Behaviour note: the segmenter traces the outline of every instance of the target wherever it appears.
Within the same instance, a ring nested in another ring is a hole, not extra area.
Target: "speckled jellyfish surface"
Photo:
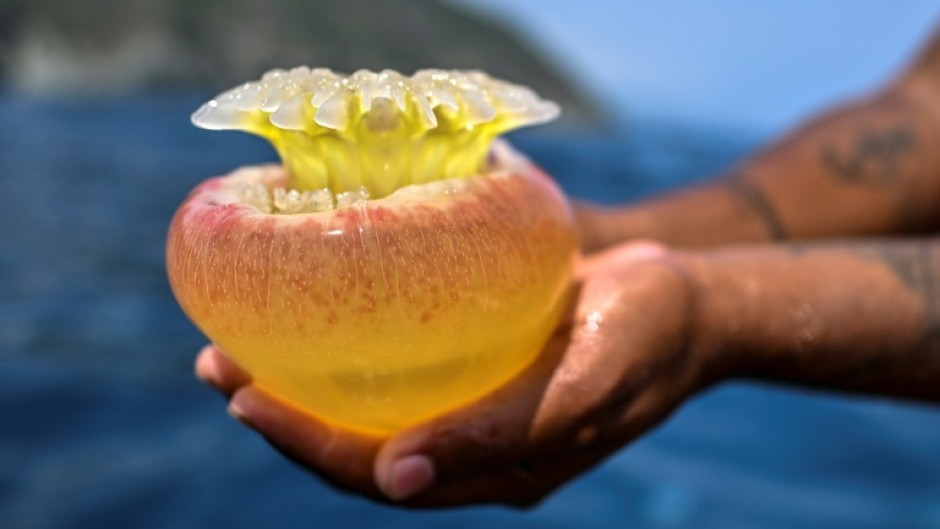
[[[565,307],[577,245],[568,202],[549,177],[497,136],[513,128],[549,121],[559,114],[558,106],[537,96],[532,90],[473,71],[421,70],[409,78],[390,70],[377,73],[362,70],[345,77],[325,69],[274,70],[218,96],[193,114],[193,123],[207,129],[248,131],[269,139],[277,149],[284,164],[241,168],[200,184],[175,214],[167,245],[167,264],[171,287],[184,310],[200,329],[269,391],[328,422],[381,436],[470,402],[510,380],[539,354]]]
[[[509,130],[552,120],[560,113],[557,104],[539,98],[531,89],[493,78],[479,71],[420,70],[409,78],[389,69],[378,73],[362,70],[345,77],[327,69],[299,68],[269,71],[259,80],[245,83],[204,104],[192,117],[194,125],[213,130],[242,130],[268,138],[279,152],[292,179],[291,186],[299,192],[326,189],[336,196],[346,191],[374,198],[382,197],[405,185],[473,175],[482,169],[491,140]],[[309,204],[321,208],[325,200],[309,197]]]

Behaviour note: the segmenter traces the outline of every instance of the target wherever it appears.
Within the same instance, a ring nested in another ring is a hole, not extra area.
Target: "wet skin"
[[[490,503],[529,506],[656,425],[696,392],[734,376],[940,402],[940,240],[931,234],[940,229],[940,83],[940,37],[898,77],[872,95],[819,116],[707,185],[616,210],[584,206],[578,211],[584,250],[593,252],[580,263],[575,295],[568,316],[536,364],[507,386],[474,405],[382,440],[339,431],[276,401],[253,386],[249,378],[210,345],[199,354],[196,374],[230,398],[230,411],[294,460],[337,486],[378,500],[422,507]]]

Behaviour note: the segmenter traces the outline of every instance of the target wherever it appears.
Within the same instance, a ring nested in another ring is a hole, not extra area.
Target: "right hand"
[[[647,242],[622,246],[584,260],[579,269],[580,285],[568,320],[560,327],[535,364],[505,386],[477,402],[401,432],[384,440],[340,430],[265,393],[215,348],[205,348],[197,361],[197,373],[201,378],[230,396],[233,413],[292,459],[341,488],[382,501],[417,507],[435,507],[488,503],[529,506],[658,424],[688,397],[712,381],[713,361],[693,346],[695,287],[677,258],[662,247]]]

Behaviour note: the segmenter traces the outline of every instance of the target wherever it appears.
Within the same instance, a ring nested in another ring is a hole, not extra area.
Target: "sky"
[[[842,98],[865,93],[897,70],[929,34],[935,22],[940,22],[940,3],[935,0],[791,0],[784,2],[745,0],[578,1],[574,0],[450,0],[471,9],[481,10],[518,29],[577,79],[582,79],[588,90],[618,115],[656,117],[700,124],[738,128],[766,134],[786,128],[801,117]]]

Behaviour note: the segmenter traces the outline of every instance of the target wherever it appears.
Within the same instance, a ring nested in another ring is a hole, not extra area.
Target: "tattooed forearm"
[[[822,146],[820,153],[822,164],[833,176],[848,183],[865,184],[891,184],[902,178],[904,161],[914,155],[918,145],[916,135],[912,129],[903,125],[897,125],[884,130],[874,130],[865,126],[858,132],[853,146],[848,149],[841,149],[829,143]]]
[[[759,217],[771,240],[778,241],[787,240],[788,233],[775,208],[770,200],[760,187],[748,179],[747,175],[738,171],[721,181],[727,190],[735,196]]]

